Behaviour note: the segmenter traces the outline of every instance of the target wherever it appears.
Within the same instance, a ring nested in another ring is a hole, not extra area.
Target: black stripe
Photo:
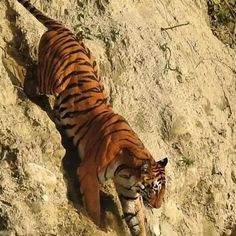
[[[102,135],[104,136],[99,139],[101,140],[97,139],[94,145],[97,145],[96,155],[95,159],[96,158],[98,157],[98,153],[101,147],[102,147],[102,143],[106,137],[115,133],[125,131],[130,132],[130,129],[117,129],[119,130],[115,130],[108,133],[104,135]]]
[[[132,133],[131,138],[136,140],[138,142],[136,143],[135,143],[132,141],[128,139],[124,138],[125,139],[121,139],[119,140],[123,140],[130,141],[128,142],[135,144],[136,146],[137,144],[139,148],[144,149],[145,147],[141,140],[138,138],[137,134],[133,131],[128,122],[127,121],[127,125],[128,125],[130,129],[130,131],[131,135]]]
[[[63,60],[64,57],[68,55],[67,54],[63,54],[62,52],[67,49],[73,47],[74,47],[79,45],[75,44],[73,39],[70,41],[73,42],[72,44],[68,45],[66,47],[59,49],[61,50],[61,54],[60,57],[56,58],[58,59],[55,65],[54,63],[54,66],[51,66],[51,71],[50,69],[48,73],[49,79],[50,79],[54,77],[56,72],[57,72],[59,68],[61,68],[63,64],[67,59],[67,58]]]
[[[65,113],[61,119],[70,118],[72,118],[76,116],[85,114],[93,110],[106,103],[107,101],[107,99],[98,99],[93,107],[91,107],[87,109],[77,111],[71,112],[67,112],[66,115]]]
[[[45,44],[43,44],[43,49],[47,51],[49,49],[51,49],[56,47],[58,48],[56,49],[60,49],[58,47],[60,47],[59,45],[60,43],[64,44],[65,43],[72,42],[74,41],[72,37],[72,40],[71,37],[65,42],[62,41],[66,39],[66,37],[70,36],[74,36],[73,35],[70,31],[62,31],[58,32],[59,31],[55,32],[58,34],[52,36],[51,41],[54,37],[55,39],[55,40],[52,44],[48,44],[48,38],[45,38],[45,40],[41,42]],[[59,38],[56,38],[57,37]]]
[[[133,225],[129,225],[133,228],[137,226],[139,226],[139,223],[137,223]],[[139,234],[138,233],[138,235],[139,235]]]
[[[97,65],[97,62],[95,61],[94,60],[92,65],[94,69]]]
[[[82,63],[79,64],[82,65],[92,67],[91,63],[87,62],[89,61],[85,61]]]
[[[110,164],[111,163],[109,163],[106,168],[105,172],[104,173],[104,178],[106,182],[107,179],[107,174],[108,168]]]
[[[44,50],[46,50],[53,49],[54,53],[50,54],[47,61],[44,71],[43,78],[48,78],[49,85],[43,84],[45,85],[43,89],[46,91],[46,87],[50,86],[50,88],[52,88],[52,81],[51,77],[47,77],[53,72],[51,72],[54,67],[53,66],[53,60],[58,56],[60,52],[60,46],[61,48],[62,44],[67,43],[72,41],[72,39],[66,39],[67,36],[68,38],[68,34],[63,34],[62,36],[56,39],[52,45],[48,44],[48,48],[47,46]],[[51,92],[52,89],[50,89]],[[50,69],[52,70],[49,70]]]
[[[79,63],[79,67],[81,64],[81,60],[83,59],[79,58],[74,59],[76,60],[70,61],[64,66],[63,65],[63,70],[65,70],[71,65],[77,63]]]
[[[75,83],[69,83],[69,84],[66,88],[66,90],[74,88],[79,87],[79,85],[76,81]],[[90,82],[90,81],[89,80],[89,82]]]
[[[65,31],[59,32],[58,31],[56,32],[57,34],[52,37],[51,40],[54,38],[56,38],[55,40],[53,43],[54,44],[48,44],[48,38],[45,38],[41,43],[43,48],[47,53],[47,50],[51,49],[49,48],[54,48],[59,45],[57,44],[62,42],[60,41],[62,41],[66,38],[64,37],[73,36],[73,33],[69,31]],[[55,37],[59,37],[57,38]]]
[[[123,123],[127,124],[127,121],[125,119],[119,120],[121,119],[117,120],[103,128],[106,129],[111,126],[119,123]]]
[[[80,62],[85,59],[81,58],[77,57],[79,58],[77,58],[73,61],[68,61],[70,62],[66,64],[63,68],[63,70],[65,70],[71,65],[75,63],[79,63],[78,66],[85,66],[83,65],[91,67],[86,71],[91,72],[93,72],[89,70],[92,68],[91,66],[91,64],[85,61],[86,62]],[[78,46],[77,44],[76,46]],[[63,50],[65,50],[64,48]]]
[[[85,90],[82,91],[82,93],[87,93],[91,92],[96,93],[101,93],[101,91],[99,87],[97,87],[99,86],[95,87]]]
[[[85,96],[83,97],[78,99],[74,101],[74,103],[78,103],[93,97],[94,96]]]
[[[129,169],[130,167],[125,164],[120,164],[122,165],[119,165],[116,169],[114,173],[114,177],[115,176],[118,174],[120,173],[117,173],[124,169]]]
[[[68,59],[66,58],[72,55],[77,53],[81,53],[85,55],[86,55],[83,49],[80,48],[78,44],[78,49],[68,52],[70,53],[65,54],[64,58],[61,59]],[[81,59],[83,59],[82,57]]]
[[[138,211],[134,213],[124,213],[124,217],[127,223],[131,221],[132,218],[137,217]]]
[[[111,123],[103,128],[104,129],[105,129],[111,126],[112,125],[120,123],[124,123],[130,128],[130,132],[135,135],[136,135],[132,129],[131,128],[128,122],[122,117],[119,118],[119,119]]]
[[[57,23],[59,23],[61,25],[56,24],[58,25],[54,26],[52,30],[58,35],[60,35],[60,34],[65,32],[69,33],[69,35],[73,37],[74,34],[68,29],[66,28],[62,25],[58,22],[54,22]]]
[[[78,147],[79,147],[79,144],[82,139],[83,139],[90,129],[89,127],[87,130],[86,129],[82,136],[80,136],[80,137],[77,141],[75,146]],[[79,134],[80,131],[81,130],[77,130]]]
[[[66,38],[67,37],[72,35],[68,34],[68,32],[65,32],[67,34],[63,34],[64,32],[60,33],[64,35],[62,35],[62,36],[55,40],[52,45],[49,45],[49,48],[54,48],[58,47],[57,48],[54,54],[54,55],[57,54],[56,56],[59,56],[57,55],[63,52],[63,50],[64,50],[68,48],[74,46],[78,46],[74,44],[75,41],[74,39],[70,37],[67,40]],[[71,45],[69,45],[67,44],[72,42],[73,44]],[[65,48],[61,46],[64,46],[65,44]],[[65,39],[66,39],[66,41],[64,41]]]
[[[88,132],[90,128],[89,127],[77,141],[75,146],[78,147],[79,147],[79,144],[80,142],[85,136]],[[80,129],[80,126],[79,129],[75,132],[78,132],[78,134],[83,127]],[[87,125],[88,122],[87,121],[85,125]]]
[[[66,97],[61,100],[63,101],[61,101],[59,106],[60,106],[67,102],[71,99],[77,97],[81,95],[81,93],[73,93],[75,94],[70,94],[66,96]]]
[[[53,23],[49,23],[50,24],[54,23],[55,24],[54,26],[52,25],[48,26],[50,25],[45,26],[53,30],[57,31],[61,30],[66,31],[71,33],[71,35],[74,35],[74,33],[73,33],[68,29],[61,23],[52,19],[51,18],[52,22]],[[45,24],[49,24],[47,23],[49,22],[45,22]]]
[[[91,128],[90,127],[90,125],[100,116],[110,111],[107,110],[105,110],[95,116],[88,122],[87,127]],[[79,131],[78,129],[75,133],[76,136],[79,132]]]
[[[73,83],[69,83],[69,85],[65,88],[68,89],[75,88],[76,87],[80,87],[84,85],[86,83],[90,83],[93,81],[84,79],[79,79],[78,81]]]
[[[121,120],[119,119],[105,126],[101,131],[104,131],[111,126],[119,123],[126,123],[127,125],[127,121],[124,119]],[[99,140],[103,140],[107,135],[104,136],[104,132],[100,132],[100,136],[97,138],[97,142]],[[114,131],[113,130],[110,134],[112,134],[112,132],[114,132],[114,133],[118,131],[116,130]],[[128,129],[123,129],[124,130],[127,130],[128,132]],[[123,130],[121,128],[120,130]]]
[[[104,111],[101,113],[100,113],[94,117],[93,118],[93,119],[88,122],[87,125],[87,129],[82,136],[78,139],[76,143],[76,148],[78,146],[80,142],[85,136],[89,131],[91,128],[91,126],[90,126],[93,122],[97,118],[102,114],[107,113],[107,110],[106,112]],[[81,131],[79,130],[77,130],[75,134],[76,135]],[[109,117],[110,119],[110,116]]]
[[[50,74],[50,78],[55,76],[55,74],[58,70],[68,59],[68,58],[74,54],[80,53],[84,54],[84,50],[80,48],[75,50],[74,50],[64,54],[62,53],[60,57],[58,59],[58,63],[53,67],[53,71]],[[80,45],[75,45],[74,44],[67,46],[64,48],[60,50],[62,51],[70,47],[75,47],[77,46],[77,49],[79,46]],[[79,57],[76,59],[81,59],[81,60],[84,58]],[[61,85],[62,84],[58,85],[58,87],[61,86]],[[74,39],[71,41],[74,42]]]
[[[40,12],[36,12],[36,15],[35,15],[38,20],[45,26],[48,27],[53,28],[53,24],[56,25],[60,24],[60,23],[44,15]]]
[[[87,75],[86,78],[96,81],[98,81],[97,78],[97,76],[92,72],[94,71],[87,71],[94,74],[92,75]]]
[[[61,103],[61,105],[69,101],[70,99],[75,98],[78,96],[82,95],[78,93],[76,94],[68,95],[66,98],[65,97]],[[78,99],[73,101],[73,104],[75,104],[83,101],[88,99],[92,97],[93,96],[86,96],[82,97]],[[67,105],[66,107],[60,107],[59,109],[59,113],[61,113],[67,109],[68,109]]]
[[[74,47],[79,47],[78,43],[76,43],[75,39],[71,38],[73,39],[70,41],[74,43],[70,45],[65,45],[66,47],[60,50],[62,50],[63,51],[69,48]],[[63,56],[64,56],[64,55],[63,54]],[[81,59],[82,59],[82,58],[81,57]]]
[[[104,131],[109,127],[115,124],[125,122],[123,123],[127,123],[127,121],[123,119],[121,119],[123,120],[119,119],[117,120],[116,120],[102,128],[102,130],[100,131]],[[98,140],[99,140],[103,137],[98,137],[97,141]],[[104,120],[104,124],[107,124],[105,123],[109,120],[105,121]],[[114,116],[116,116],[115,112],[114,114],[113,112]],[[103,135],[103,132],[102,133],[101,135]]]
[[[60,107],[58,111],[60,113],[61,113],[68,109],[68,107]]]
[[[125,196],[122,194],[120,194],[119,197],[124,199],[128,201],[131,201],[136,200],[140,197],[139,196],[135,197],[131,197]]]
[[[106,167],[106,169],[104,173],[104,177],[105,181],[108,180],[107,175],[108,168],[110,167],[111,163],[110,161]]]
[[[88,73],[88,71],[76,70],[78,71],[73,71],[68,74],[62,78],[61,82],[57,85],[57,83],[54,84],[54,90],[56,87],[56,89],[63,85],[66,81],[67,80],[71,78],[72,76],[76,76],[81,75]]]
[[[124,139],[120,139],[120,141],[124,141],[123,140],[133,144],[134,145],[140,146],[139,145],[139,143],[134,142],[127,138],[122,138]],[[131,132],[132,134],[132,129]],[[131,137],[134,139],[132,136]]]
[[[138,140],[133,130],[131,128],[130,133],[130,135],[128,135],[127,133],[126,138],[122,138],[118,140],[121,141],[125,141],[137,146],[138,148],[143,149],[144,149],[144,145],[143,144],[140,140],[139,138]],[[137,158],[137,155],[136,157],[133,153],[132,155]],[[134,140],[137,141],[137,142],[132,141]],[[130,137],[131,139],[127,139]],[[133,140],[131,140],[132,138]],[[147,157],[148,159],[148,156]]]
[[[72,129],[77,125],[75,124],[67,124],[66,125],[62,125],[60,126],[64,129]]]
[[[115,116],[116,116],[116,114],[112,112],[110,113],[109,114],[109,115],[106,120],[103,121],[104,124],[109,121],[109,120]],[[98,132],[102,132],[100,131],[104,130],[104,127],[103,129],[98,131]]]
[[[66,82],[66,80],[70,79],[72,76],[81,75],[88,73],[88,71],[78,70],[77,70],[70,72],[70,73],[65,76],[64,76],[59,85],[58,84],[56,88],[60,87],[60,86]]]
[[[77,128],[77,131],[76,129],[75,135],[76,135],[90,122],[88,121],[85,122]],[[77,145],[76,144],[76,146],[77,146]]]
[[[150,195],[149,197],[147,192],[145,192],[141,194],[143,201],[149,203],[150,201]]]
[[[64,62],[64,61],[60,59],[66,56],[65,55],[63,52],[65,49],[63,46],[63,45],[67,45],[66,47],[68,47],[68,45],[67,44],[71,42],[73,43],[75,40],[70,38],[65,41],[64,42],[65,37],[68,37],[68,35],[67,35],[62,38],[57,43],[57,45],[52,45],[51,48],[54,49],[54,53],[50,55],[50,61],[47,62],[49,68],[46,67],[45,71],[46,75],[43,76],[48,76],[48,80],[51,81],[50,86],[51,90],[54,89],[53,85],[56,81],[53,80],[55,76],[55,74]],[[56,64],[54,64],[55,58],[56,60]],[[72,47],[73,44],[70,46]],[[43,77],[45,78],[47,77]],[[56,47],[58,48],[55,48]]]
[[[20,2],[27,10],[34,9],[36,8],[34,7],[27,1],[26,2],[20,1]]]
[[[86,53],[85,53],[88,58],[91,59],[91,53],[89,48],[84,45],[84,48]]]

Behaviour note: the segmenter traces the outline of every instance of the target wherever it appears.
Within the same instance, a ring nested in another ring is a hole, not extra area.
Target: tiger
[[[100,185],[109,179],[113,180],[123,212],[123,216],[132,236],[146,236],[146,218],[143,211],[144,205],[154,208],[159,208],[163,201],[166,186],[165,169],[168,162],[168,157],[156,162],[124,117],[113,112],[106,96],[99,72],[98,63],[88,47],[70,30],[61,23],[47,16],[35,7],[27,0],[16,0],[22,5],[40,22],[48,29],[41,37],[38,50],[38,59],[35,78],[29,83],[25,83],[25,91],[30,98],[42,95],[52,95],[56,98],[53,108],[60,126],[73,141],[73,144],[78,152],[78,157],[81,162],[76,172],[80,185],[80,191],[87,214],[92,219],[96,225],[101,226]]]

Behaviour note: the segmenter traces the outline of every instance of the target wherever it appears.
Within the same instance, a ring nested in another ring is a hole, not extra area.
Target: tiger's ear
[[[157,161],[157,164],[161,165],[161,167],[165,167],[166,166],[168,162],[168,158],[165,158],[159,161]]]
[[[146,160],[145,160],[142,165],[141,168],[141,173],[143,174],[147,173],[149,168],[150,168],[150,162]]]

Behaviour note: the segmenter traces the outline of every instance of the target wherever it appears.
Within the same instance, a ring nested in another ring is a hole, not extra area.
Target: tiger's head
[[[140,171],[141,171],[141,180],[136,187],[137,187],[137,191],[142,197],[145,205],[149,206],[153,208],[159,208],[161,205],[164,197],[165,187],[165,167],[168,162],[168,160],[169,159],[165,158],[161,160],[156,162],[154,161],[150,161],[146,160],[144,161]]]

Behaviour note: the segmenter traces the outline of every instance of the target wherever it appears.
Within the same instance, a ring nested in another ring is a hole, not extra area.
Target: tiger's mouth
[[[149,194],[147,194],[141,195],[143,200],[144,205],[149,208],[158,208],[156,209],[160,208],[163,200],[163,196],[162,191],[156,192],[155,190],[151,189],[150,191],[149,189]]]
[[[143,202],[145,206],[145,207],[150,208],[155,208],[157,209],[161,207],[162,202],[163,201],[157,198],[152,201],[153,200],[149,200],[143,197]]]
[[[143,201],[145,207],[149,208],[153,208],[152,204],[151,206],[150,200],[146,199],[147,198],[142,197]]]
[[[153,197],[151,196],[155,195],[154,191],[152,190],[147,191],[147,188],[145,191],[141,191],[140,194],[142,197],[143,202],[146,207],[153,208],[154,206],[152,204],[153,201],[152,200]]]

